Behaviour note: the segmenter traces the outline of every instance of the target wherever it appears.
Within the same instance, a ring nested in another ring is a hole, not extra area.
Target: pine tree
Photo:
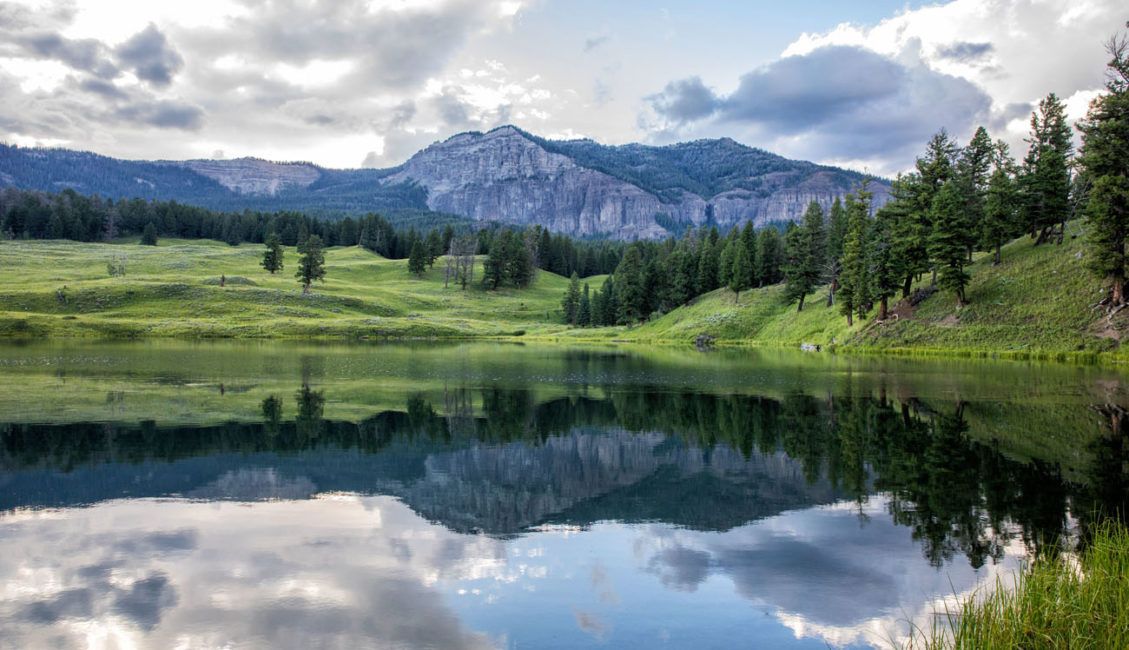
[[[140,241],[140,245],[154,246],[158,246],[158,236],[156,228],[152,222],[148,222],[143,230]]]
[[[935,197],[931,214],[933,225],[929,248],[930,254],[939,266],[939,286],[943,289],[952,291],[956,295],[958,308],[966,305],[965,292],[969,277],[964,268],[966,261],[965,239],[969,227],[966,216],[964,200],[959,182],[954,180],[944,185]]]
[[[1083,140],[1080,163],[1091,184],[1084,209],[1087,225],[1087,264],[1091,270],[1110,283],[1110,307],[1119,308],[1126,303],[1125,288],[1129,262],[1126,253],[1126,245],[1129,238],[1129,131],[1129,37],[1122,35],[1111,38],[1106,47],[1112,59],[1108,64],[1106,91],[1092,101],[1086,118],[1079,126]]]
[[[742,291],[751,288],[751,264],[748,253],[743,241],[740,237],[734,237],[732,241],[733,245],[730,274],[728,286],[734,293],[734,299],[735,305],[739,300],[739,296]]]
[[[488,255],[483,265],[483,284],[490,289],[496,289],[503,285],[506,280],[506,257],[509,246],[508,241],[514,234],[507,229],[498,233],[490,244]]]
[[[784,278],[786,283],[785,294],[789,301],[798,300],[798,311],[802,311],[806,296],[814,290],[823,276],[827,241],[822,208],[817,202],[812,201],[805,212],[801,226],[790,229],[785,238],[785,255],[786,263],[783,269]]]
[[[410,251],[408,263],[408,269],[410,273],[419,277],[423,275],[427,268],[428,256],[426,243],[417,238],[413,244]]]
[[[308,294],[313,281],[324,281],[326,273],[324,262],[324,250],[322,239],[317,235],[309,235],[306,240],[299,248],[300,256],[296,276],[302,285],[304,294]]]
[[[616,322],[623,324],[633,324],[644,318],[643,310],[646,299],[645,293],[643,260],[638,245],[632,245],[626,251],[623,258],[614,273],[615,278]]]
[[[694,295],[696,272],[696,267],[692,253],[686,249],[684,243],[680,242],[676,247],[669,259],[669,268],[671,275],[669,294],[671,302],[676,306],[684,304],[690,300]]]
[[[787,302],[791,303],[798,300],[799,306],[798,311],[802,311],[804,299],[811,289],[806,284],[806,275],[803,267],[805,255],[805,239],[802,227],[789,222],[784,237],[784,250],[783,261],[781,270],[784,277],[785,287],[784,295]]]
[[[582,292],[578,309],[577,324],[581,327],[589,327],[592,323],[592,308],[590,296],[590,291],[588,283],[585,283]]]
[[[867,256],[869,228],[869,212],[871,195],[864,185],[856,193],[847,195],[845,208],[848,220],[848,229],[844,244],[839,294],[840,312],[846,316],[848,325],[853,325],[854,313],[865,316],[870,298],[870,282],[867,265]]]
[[[704,294],[718,288],[719,276],[719,251],[716,239],[717,231],[713,228],[712,233],[713,237],[708,235],[703,237],[700,243],[697,268],[697,294]]]
[[[902,260],[896,253],[895,244],[895,232],[898,218],[904,214],[896,205],[879,209],[871,223],[868,239],[868,247],[866,253],[868,257],[869,293],[872,299],[878,302],[877,320],[883,321],[887,320],[889,299],[895,294],[901,283],[903,273]]]
[[[962,151],[957,165],[956,176],[960,184],[960,190],[965,202],[965,219],[969,228],[965,235],[967,251],[969,262],[978,240],[977,234],[982,231],[989,180],[995,152],[995,147],[985,128],[980,125],[969,143]]]
[[[776,228],[770,226],[759,231],[756,260],[757,268],[758,286],[768,286],[780,282],[780,273],[782,253],[782,247],[780,235]]]
[[[602,302],[601,325],[615,325],[617,321],[618,308],[617,295],[615,276],[613,274],[607,278],[600,293],[602,294]]]
[[[281,241],[278,235],[274,230],[268,233],[264,243],[266,248],[261,264],[264,269],[268,271],[272,275],[283,269],[283,251]]]
[[[574,272],[571,276],[570,281],[562,301],[562,308],[564,312],[565,323],[571,326],[576,326],[579,319],[580,295],[580,289],[579,276]]]
[[[432,268],[436,259],[443,254],[444,251],[442,238],[437,229],[431,229],[425,241],[425,249],[426,261],[428,268]]]
[[[746,280],[746,287],[751,288],[758,286],[757,265],[757,235],[754,227],[752,221],[746,221],[741,234],[741,243],[744,248],[749,262],[748,273]]]
[[[1022,200],[1031,232],[1036,238],[1036,245],[1045,242],[1051,235],[1056,225],[1064,225],[1069,215],[1070,199],[1070,159],[1072,152],[1071,130],[1066,118],[1065,105],[1052,93],[1040,102],[1037,112],[1032,112],[1028,154],[1024,160],[1024,168],[1020,180]],[[1062,231],[1058,236],[1061,243]]]
[[[827,307],[832,307],[835,302],[835,293],[839,287],[839,278],[841,271],[841,260],[843,252],[843,247],[848,227],[846,212],[840,198],[836,197],[831,207],[828,220],[827,251],[825,259],[823,280],[828,283]]]
[[[996,143],[993,159],[993,170],[989,179],[984,202],[984,212],[979,231],[981,246],[994,252],[993,263],[997,266],[1001,261],[1001,249],[1003,242],[1015,235],[1017,220],[1016,208],[1019,198],[1017,185],[1015,179],[1015,165],[1009,155],[1006,143],[1000,141]]]

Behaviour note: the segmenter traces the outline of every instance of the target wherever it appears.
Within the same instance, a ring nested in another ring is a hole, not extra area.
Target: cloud
[[[661,92],[646,98],[655,111],[676,124],[681,124],[706,118],[718,110],[721,101],[710,89],[706,87],[698,76],[674,81],[667,84]]]
[[[985,42],[976,43],[964,41],[960,41],[938,48],[937,55],[942,58],[965,62],[981,59],[993,51],[994,47],[991,43]]]
[[[130,69],[141,79],[161,87],[167,86],[172,83],[173,77],[183,66],[184,60],[170,45],[164,34],[160,32],[155,24],[150,24],[146,29],[138,33],[116,48],[115,52],[121,64]]]
[[[671,129],[707,119],[748,129],[775,149],[786,139],[793,155],[807,158],[836,159],[886,156],[905,161],[940,127],[961,135],[989,117],[992,99],[969,81],[935,71],[914,60],[900,61],[863,48],[848,46],[829,46],[815,49],[807,53],[783,58],[743,75],[733,93],[718,97],[697,78],[671,82],[660,93],[649,98],[650,105]]]
[[[197,106],[174,101],[161,100],[133,104],[117,109],[113,114],[123,121],[164,128],[171,128],[187,130],[197,130],[204,124],[204,111]]]

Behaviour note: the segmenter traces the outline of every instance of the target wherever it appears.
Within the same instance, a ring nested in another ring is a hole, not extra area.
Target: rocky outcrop
[[[216,181],[230,190],[243,194],[274,196],[284,189],[295,188],[306,188],[320,178],[321,173],[317,167],[306,163],[278,163],[252,158],[241,158],[232,160],[193,160],[171,163],[191,170]]]
[[[594,168],[582,165],[565,154],[546,149],[538,140],[509,125],[486,133],[464,133],[433,145],[416,154],[385,182],[417,182],[428,190],[428,208],[460,215],[479,221],[496,221],[521,225],[540,224],[552,230],[578,236],[605,235],[622,239],[657,238],[686,227],[714,223],[723,228],[751,221],[756,225],[799,219],[813,200],[828,208],[835,199],[846,194],[844,172],[802,163],[799,171],[769,173],[754,178],[757,190],[733,189],[708,197],[680,190],[678,201],[664,200],[640,186]],[[885,201],[887,186],[879,181],[873,185],[877,205]],[[731,141],[717,141],[721,147],[741,146]]]

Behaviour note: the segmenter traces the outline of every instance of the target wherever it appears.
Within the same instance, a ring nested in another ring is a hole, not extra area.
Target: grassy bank
[[[545,329],[560,321],[560,300],[568,280],[546,272],[539,273],[531,288],[484,291],[477,284],[466,291],[443,287],[442,259],[420,279],[408,273],[406,260],[389,260],[356,247],[327,250],[327,279],[304,296],[292,274],[298,255],[293,248],[285,250],[286,270],[272,276],[259,267],[263,247],[248,245],[233,247],[218,242],[165,240],[157,248],[127,244],[86,244],[64,241],[0,242],[0,336],[57,337],[371,338],[490,337],[519,336],[532,329]],[[110,277],[106,265],[113,258],[125,258],[125,277]]]
[[[1023,359],[1092,360],[1099,355],[1115,358],[1123,335],[1129,334],[1129,320],[1121,313],[1111,322],[1091,307],[1101,296],[1102,284],[1083,267],[1081,239],[1068,240],[1064,244],[1035,246],[1029,238],[1020,238],[1004,247],[1001,264],[993,265],[990,256],[980,255],[970,267],[971,283],[966,294],[970,304],[959,310],[950,294],[935,292],[916,305],[891,301],[893,317],[883,323],[875,323],[872,316],[849,327],[837,307],[827,307],[825,288],[810,296],[802,313],[785,302],[782,285],[749,291],[736,298],[727,288],[713,292],[639,327],[610,330],[569,331],[565,336],[577,339],[609,339],[645,342],[691,342],[700,334],[708,334],[719,343],[793,347],[808,343],[854,351],[921,356],[993,356]],[[928,285],[927,277],[915,289]]]
[[[1012,586],[998,584],[990,596],[967,601],[958,612],[930,631],[928,638],[919,639],[919,646],[934,649],[1088,648],[1101,649],[1124,648],[1129,635],[1129,531],[1122,525],[1109,523],[1100,527],[1076,563],[1066,556],[1039,561]]]
[[[785,302],[781,285],[752,290],[737,296],[725,288],[700,297],[692,303],[636,327],[572,329],[563,326],[560,302],[568,280],[542,271],[529,289],[486,291],[476,284],[466,291],[443,287],[442,259],[420,279],[408,274],[406,260],[388,260],[356,247],[330,249],[327,253],[328,280],[304,296],[292,276],[297,251],[286,250],[288,268],[274,277],[259,268],[261,246],[232,247],[218,242],[165,240],[156,248],[132,244],[86,244],[58,241],[0,243],[0,337],[342,338],[514,338],[576,342],[624,342],[689,345],[702,333],[723,345],[797,347],[807,342],[846,351],[921,356],[955,356],[1092,361],[1099,358],[1121,362],[1120,341],[1129,331],[1129,310],[1109,320],[1090,307],[1101,296],[1101,285],[1083,266],[1081,240],[1038,247],[1024,237],[1005,246],[999,266],[983,255],[970,266],[969,305],[958,310],[952,297],[939,291],[912,306],[905,302],[891,306],[895,315],[883,324],[860,318],[850,327],[836,307],[827,307],[825,288],[810,296],[802,313]],[[107,261],[126,257],[126,276],[109,278]],[[586,279],[595,290],[604,277]]]

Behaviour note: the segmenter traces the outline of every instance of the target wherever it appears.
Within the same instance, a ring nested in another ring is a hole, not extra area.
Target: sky
[[[0,141],[27,146],[61,146],[132,159],[241,158],[308,161],[334,168],[394,166],[419,149],[456,133],[511,124],[550,138],[590,138],[606,144],[665,143],[722,136],[791,157],[890,175],[909,168],[929,137],[942,127],[964,142],[979,124],[1021,153],[1032,107],[1050,91],[1065,100],[1070,118],[1079,119],[1104,83],[1105,39],[1123,29],[1129,13],[1122,0],[954,0],[950,2],[795,0],[788,2],[697,0],[659,2],[639,0],[380,0],[359,1],[257,0],[0,0]]]

